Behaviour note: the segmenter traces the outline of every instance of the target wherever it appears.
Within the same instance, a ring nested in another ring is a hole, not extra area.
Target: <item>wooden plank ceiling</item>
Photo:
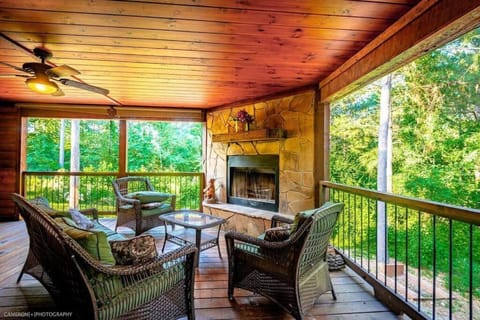
[[[41,45],[52,51],[54,57],[49,61],[56,65],[66,64],[80,71],[79,79],[89,84],[106,88],[111,92],[107,97],[81,89],[59,85],[66,95],[58,97],[31,92],[25,85],[25,78],[10,75],[22,73],[0,64],[0,100],[19,102],[115,105],[193,108],[210,108],[272,95],[317,84],[413,7],[420,0],[369,0],[357,1],[335,0],[144,0],[118,1],[64,0],[0,0],[0,52],[0,61],[21,67],[23,63],[37,61],[28,51]]]

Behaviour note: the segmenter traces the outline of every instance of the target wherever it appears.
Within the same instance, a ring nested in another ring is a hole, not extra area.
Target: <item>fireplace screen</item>
[[[278,211],[278,156],[231,156],[228,160],[229,173],[228,178],[228,202],[273,211]]]

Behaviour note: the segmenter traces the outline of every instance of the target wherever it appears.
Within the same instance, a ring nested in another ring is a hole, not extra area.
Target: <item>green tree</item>
[[[202,125],[197,123],[175,122],[162,122],[128,121],[128,171],[133,171],[154,172],[163,171],[186,172],[196,172],[201,171],[202,129]]]

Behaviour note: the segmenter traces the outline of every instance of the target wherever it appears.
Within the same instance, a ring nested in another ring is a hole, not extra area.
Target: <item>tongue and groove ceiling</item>
[[[211,108],[273,95],[297,89],[316,85],[416,5],[419,0],[385,0],[363,1],[325,0],[243,0],[233,1],[211,0],[118,1],[0,0],[0,61],[20,67],[25,62],[39,61],[27,51],[39,46],[47,47],[54,54],[50,62],[55,65],[67,64],[81,72],[78,78],[86,83],[108,89],[110,93],[106,96],[76,88],[59,85],[66,95],[59,97],[34,93],[25,86],[25,78],[11,76],[19,72],[5,65],[0,65],[0,100],[16,102],[111,105],[186,108]]]

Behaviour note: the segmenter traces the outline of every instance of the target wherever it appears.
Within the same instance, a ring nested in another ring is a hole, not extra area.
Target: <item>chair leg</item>
[[[228,298],[231,301],[233,301],[233,288],[229,283],[228,288],[228,292],[227,290]]]
[[[24,273],[24,269],[23,267],[17,279],[16,283],[18,284],[20,282],[22,277]]]
[[[33,255],[30,247],[28,253],[28,254],[23,266],[19,275],[17,279],[17,283],[19,283],[21,280],[25,271],[32,267],[32,265],[34,265],[36,264],[36,260]]]
[[[234,286],[233,283],[233,273],[231,272],[231,268],[233,267],[229,266],[228,284],[227,293],[228,299],[231,301],[233,301]]]

